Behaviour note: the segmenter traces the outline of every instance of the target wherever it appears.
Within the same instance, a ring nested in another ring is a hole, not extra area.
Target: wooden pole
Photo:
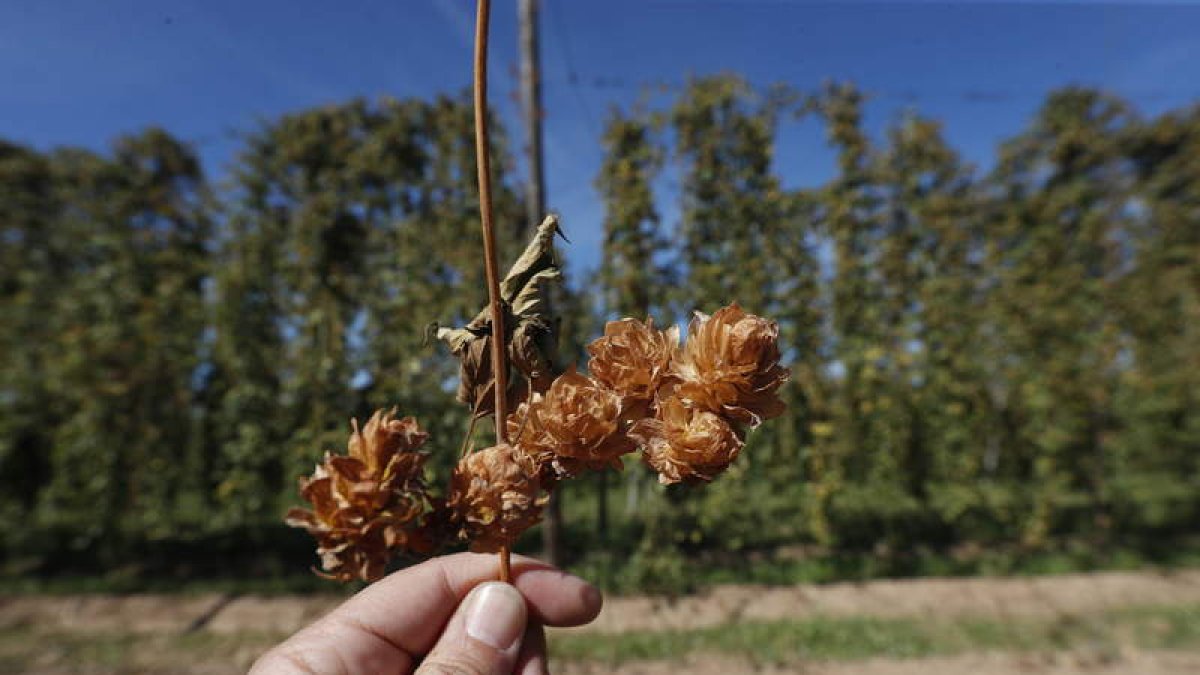
[[[529,175],[526,187],[527,228],[535,228],[545,216],[546,203],[543,164],[543,112],[541,98],[539,22],[539,0],[518,0],[518,11],[520,42],[520,97],[527,142],[526,146]],[[550,494],[542,526],[543,558],[552,565],[560,566],[563,562],[561,552],[562,512],[561,506],[562,486]]]
[[[527,143],[526,147],[529,177],[526,187],[527,218],[525,226],[527,230],[537,227],[545,215],[545,183],[543,169],[543,141],[540,66],[539,15],[539,0],[519,0],[520,68],[520,97]]]

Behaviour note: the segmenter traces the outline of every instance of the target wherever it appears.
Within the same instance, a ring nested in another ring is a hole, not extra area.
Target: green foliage
[[[938,123],[910,113],[897,118],[877,141],[863,125],[866,97],[851,85],[829,85],[800,102],[784,88],[756,91],[734,76],[697,79],[659,113],[670,124],[642,145],[672,149],[682,176],[676,274],[683,278],[675,309],[737,301],[778,318],[793,371],[787,416],[752,434],[746,461],[699,494],[671,500],[665,532],[704,532],[699,548],[744,552],[796,541],[884,555],[926,546],[941,552],[972,546],[1050,551],[1064,538],[1081,537],[1097,550],[1193,531],[1198,507],[1195,396],[1200,387],[1195,363],[1200,182],[1194,153],[1200,114],[1195,108],[1142,122],[1125,102],[1092,90],[1067,89],[1051,94],[1028,130],[1003,145],[995,168],[985,176],[964,164],[944,140]],[[833,177],[824,185],[785,190],[771,168],[781,111],[823,121],[837,160]],[[646,526],[656,542],[695,548]],[[618,115],[609,128],[614,135],[627,123]],[[609,281],[607,292],[619,292],[621,281]],[[626,161],[645,155],[635,147]]]
[[[191,150],[157,129],[117,141],[110,157],[68,149],[46,155],[4,144],[0,180],[4,195],[4,311],[12,316],[0,335],[6,351],[0,388],[0,475],[5,481],[0,510],[29,526],[9,529],[2,538],[7,560],[26,565],[106,565],[129,557],[144,541],[194,539],[217,531],[251,534],[245,548],[295,500],[294,477],[307,472],[323,450],[345,444],[348,418],[391,404],[419,417],[449,447],[457,447],[465,418],[447,390],[448,361],[422,342],[427,324],[463,321],[484,301],[475,213],[472,112],[465,97],[431,101],[352,102],[283,117],[246,135],[228,187],[212,195]],[[511,164],[497,135],[497,219],[515,229],[522,211],[504,174]]]
[[[644,115],[625,116],[615,110],[607,123],[604,137],[605,161],[595,184],[606,205],[603,255],[597,277],[605,292],[603,310],[610,315],[644,318],[653,311],[666,306],[664,291],[671,286],[670,270],[656,256],[669,246],[660,229],[660,216],[655,205],[652,184],[664,161],[662,149],[654,144],[651,123]]]
[[[229,236],[221,256],[212,395],[219,400],[213,448],[219,460],[214,496],[218,511],[235,524],[274,517],[292,500],[291,477],[306,473],[320,450],[344,444],[348,416],[365,416],[372,408],[398,406],[405,415],[416,415],[445,447],[455,446],[463,429],[464,412],[449,404],[444,385],[454,372],[449,359],[424,343],[427,325],[463,323],[484,303],[480,246],[477,234],[472,111],[466,99],[441,98],[431,102],[385,100],[373,106],[361,100],[287,116],[250,134],[237,164],[228,209]],[[496,220],[518,228],[520,211],[512,188],[497,175]],[[501,172],[509,165],[502,146],[495,148],[495,168]]]
[[[198,487],[187,469],[198,460],[192,379],[198,365],[204,321],[203,283],[208,271],[210,217],[204,209],[207,188],[192,152],[161,130],[153,129],[117,140],[110,158],[79,151],[60,151],[45,157],[17,149],[4,174],[5,191],[15,191],[24,183],[24,198],[5,202],[16,212],[5,220],[5,244],[16,248],[11,257],[16,278],[4,298],[6,352],[3,473],[13,486],[20,517],[44,527],[70,529],[73,549],[93,549],[106,556],[122,544],[122,532],[132,530],[162,535],[180,526],[180,506]]]
[[[1058,569],[1161,559],[1200,519],[1200,107],[1144,118],[1117,97],[1077,87],[1051,93],[1026,130],[1004,143],[987,173],[966,165],[945,140],[938,122],[908,112],[871,134],[864,120],[870,97],[845,83],[807,94],[724,75],[693,80],[673,100],[610,114],[596,186],[604,201],[604,258],[592,281],[557,297],[565,363],[586,358],[580,348],[605,318],[651,315],[665,324],[732,302],[779,320],[784,358],[792,367],[787,414],[749,435],[744,459],[703,489],[656,486],[632,458],[622,480],[582,481],[570,489],[565,540],[574,560],[615,588],[680,593],[706,581],[749,577],[777,582],[900,574]],[[247,132],[227,180],[214,190],[189,147],[159,129],[122,137],[104,154],[69,148],[43,152],[0,141],[0,515],[13,525],[0,534],[3,562],[8,573],[88,571],[119,585],[143,575],[209,574],[239,551],[255,552],[254,575],[301,568],[308,543],[276,522],[295,498],[293,481],[326,449],[344,444],[347,419],[392,404],[433,431],[436,473],[453,461],[467,413],[452,398],[453,361],[424,342],[430,324],[461,325],[484,303],[470,106],[463,96],[431,100],[354,101],[284,115]],[[836,162],[823,184],[791,187],[775,167],[782,127],[799,121],[823,125]],[[502,133],[496,139],[497,222],[517,233],[525,225]],[[506,260],[521,242],[501,235]]]

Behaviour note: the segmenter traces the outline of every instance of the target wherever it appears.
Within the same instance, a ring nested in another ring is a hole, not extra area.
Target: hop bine
[[[588,470],[621,469],[623,456],[642,446],[644,459],[664,483],[711,480],[741,454],[745,426],[754,427],[784,411],[777,392],[790,375],[779,363],[777,324],[730,305],[710,317],[698,313],[689,326],[687,343],[679,349],[679,329],[657,330],[632,318],[607,324],[604,335],[589,346],[591,378],[571,368],[556,377],[555,333],[559,323],[549,315],[544,286],[560,277],[551,246],[559,227],[555,216],[547,217],[502,282],[498,277],[492,214],[486,111],[486,40],[490,3],[480,0],[477,9],[474,81],[475,138],[485,270],[490,303],[462,329],[435,329],[461,363],[457,399],[471,408],[472,424],[463,447],[468,449],[475,419],[492,415],[499,444],[463,457],[453,471],[446,497],[428,495],[423,478],[426,455],[416,451],[428,438],[412,418],[394,419],[394,413],[376,412],[361,431],[354,422],[346,456],[326,454],[311,477],[301,480],[301,493],[314,510],[293,509],[287,516],[288,524],[306,529],[317,539],[324,575],[340,580],[374,580],[383,575],[391,555],[403,551],[429,554],[450,535],[469,542],[474,551],[501,551],[500,579],[509,579],[508,553],[519,535],[538,521],[547,491],[558,481]],[[509,416],[509,360],[526,380],[527,399]]]
[[[443,496],[428,490],[424,478],[427,435],[412,418],[397,419],[394,412],[377,411],[361,429],[354,421],[345,456],[327,453],[310,478],[301,479],[301,493],[313,510],[292,509],[287,517],[288,524],[306,529],[317,541],[323,576],[343,581],[379,579],[393,556],[403,553],[430,555],[443,545],[461,542],[478,552],[509,551],[521,534],[539,521],[549,493],[559,482],[587,472],[623,468],[623,456],[638,451],[663,484],[711,482],[743,453],[747,431],[784,411],[779,391],[790,375],[781,364],[776,323],[746,312],[734,303],[710,315],[696,313],[681,346],[679,328],[656,329],[652,320],[624,319],[607,323],[604,334],[588,345],[590,376],[571,367],[553,378],[552,317],[545,315],[544,282],[559,276],[548,251],[558,221],[549,218],[506,279],[505,297],[511,300],[507,350],[523,382],[513,386],[528,395],[504,422],[509,441],[463,456],[454,468]],[[462,383],[458,396],[475,418],[494,414],[488,393],[494,385],[487,349],[486,315],[482,313],[465,328],[437,332],[460,360]]]

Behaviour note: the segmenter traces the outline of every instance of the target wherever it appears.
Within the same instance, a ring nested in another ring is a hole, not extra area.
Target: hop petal
[[[313,505],[313,510],[291,509],[285,519],[288,525],[305,529],[318,540],[318,549],[325,575],[345,582],[357,578],[372,582],[381,577],[392,554],[408,547],[428,505],[422,474],[427,455],[417,451],[428,436],[412,418],[394,419],[394,412],[377,411],[361,430],[355,420],[345,456],[327,453],[310,478],[301,479],[301,496]]]
[[[672,397],[660,403],[658,418],[640,420],[630,430],[628,434],[642,444],[644,461],[659,474],[659,483],[668,484],[681,482],[710,481],[734,461],[743,447],[743,441],[739,434],[725,419],[709,411],[688,407],[680,398]]]
[[[789,370],[779,365],[778,326],[775,322],[744,312],[737,304],[717,310],[711,317],[698,313],[690,324],[686,343],[671,365],[671,375],[679,380],[674,394],[690,405],[716,413],[735,421],[753,426],[782,413],[785,407],[777,392],[790,376]]]
[[[461,529],[461,536],[469,540],[471,550],[477,552],[495,552],[503,546],[509,546],[527,529],[538,522],[546,499],[542,494],[537,478],[524,470],[513,447],[503,444],[469,454],[460,461],[452,473],[447,508],[451,516]]]
[[[651,318],[644,323],[630,318],[608,322],[603,335],[586,347],[591,357],[588,364],[589,372],[593,377],[624,397],[638,401],[649,401],[654,397],[668,371],[672,357],[679,345],[679,330],[677,326],[672,326],[666,330],[655,330]]]
[[[544,395],[536,395],[529,401],[521,405],[508,420],[509,435],[524,465],[545,478],[563,478],[573,476],[585,469],[621,468],[620,457],[634,450],[635,446],[623,431],[622,400],[618,394],[592,379],[577,373],[573,367],[554,380]]]
[[[394,419],[395,409],[388,412],[377,410],[360,431],[357,420],[351,420],[353,430],[348,445],[348,455],[364,463],[368,474],[382,479],[407,478],[419,475],[426,456],[415,452],[428,440],[428,433],[422,430],[413,417]]]

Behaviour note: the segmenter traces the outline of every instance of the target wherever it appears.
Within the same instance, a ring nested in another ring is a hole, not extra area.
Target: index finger
[[[461,553],[432,559],[407,569],[397,572],[370,586],[333,611],[326,620],[349,620],[412,655],[424,654],[432,648],[446,623],[465,595],[479,583],[496,579],[498,571],[497,555]],[[513,584],[527,600],[530,619],[552,626],[574,626],[589,622],[599,613],[602,603],[601,592],[584,580],[536,560],[522,556],[512,556]]]
[[[334,672],[352,673],[407,672],[433,647],[456,608],[474,586],[497,577],[497,556],[465,553],[433,559],[393,574],[358,593],[322,619],[304,629],[262,656],[251,672],[264,674]],[[530,620],[556,626],[571,626],[589,622],[598,614],[602,603],[600,592],[584,580],[527,557],[513,556],[513,583],[526,599]]]

